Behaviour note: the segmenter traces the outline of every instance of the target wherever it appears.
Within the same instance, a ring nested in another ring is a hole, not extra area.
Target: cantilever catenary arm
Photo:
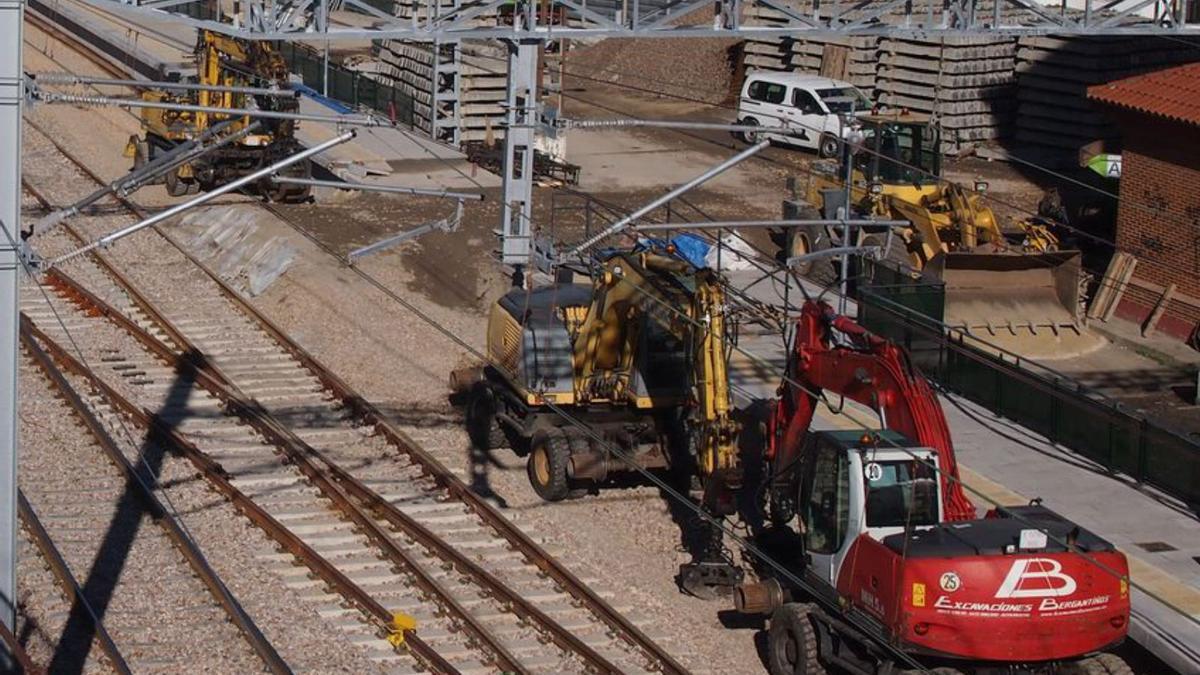
[[[80,248],[52,259],[42,265],[46,268],[62,264],[141,230],[170,218],[184,211],[208,202],[219,196],[238,189],[245,185],[266,177],[279,170],[315,155],[354,138],[357,134],[354,130],[350,130],[311,148],[290,156],[281,161],[216,188],[182,204],[167,209],[139,222],[99,238]]]
[[[609,236],[620,232],[653,210],[713,178],[761,151],[770,145],[770,141],[763,141],[746,149],[716,166],[711,168],[680,186],[655,199],[612,225],[596,235],[579,244],[561,256],[560,260],[568,260],[575,257]]]

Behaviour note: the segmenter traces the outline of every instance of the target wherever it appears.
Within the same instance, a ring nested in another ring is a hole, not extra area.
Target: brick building
[[[1101,106],[1120,128],[1123,148],[1116,236],[1119,249],[1136,257],[1137,261],[1130,284],[1124,288],[1116,307],[1116,315],[1142,324],[1153,323],[1149,328],[1182,339],[1193,339],[1200,323],[1200,62],[1132,77],[1088,88],[1088,98]]]

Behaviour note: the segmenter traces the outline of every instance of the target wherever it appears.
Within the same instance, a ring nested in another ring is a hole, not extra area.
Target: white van
[[[737,114],[737,123],[752,126],[782,126],[794,129],[794,134],[766,134],[766,138],[775,142],[816,150],[823,157],[835,156],[839,151],[841,138],[849,131],[838,116],[851,110],[851,101],[842,99],[854,99],[853,108],[856,112],[868,112],[872,106],[870,100],[858,89],[849,83],[821,76],[793,73],[755,71],[747,75],[740,97]],[[757,143],[760,134],[752,130],[737,134],[747,143]]]

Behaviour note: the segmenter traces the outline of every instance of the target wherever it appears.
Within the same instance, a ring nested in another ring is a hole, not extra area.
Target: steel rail
[[[301,90],[221,85],[208,85],[196,83],[104,78],[85,76],[64,72],[46,72],[32,74],[34,83],[56,85],[80,85],[84,84],[95,85],[120,86],[138,89],[171,89],[189,91],[204,91],[289,98],[300,98]]]
[[[174,368],[193,368],[196,382],[223,402],[231,413],[241,418],[283,452],[289,462],[299,470],[394,563],[410,571],[421,588],[435,597],[478,639],[496,656],[498,666],[507,672],[525,673],[529,672],[503,645],[499,639],[453,596],[451,592],[421,568],[346,492],[351,492],[375,513],[475,580],[484,590],[512,606],[516,613],[535,623],[565,650],[579,656],[591,666],[603,672],[620,672],[619,668],[503,582],[366,486],[297,436],[271,414],[240,391],[200,349],[191,343],[184,344],[182,352],[176,351],[60,270],[55,268],[48,275],[91,310],[110,319]],[[149,317],[157,323],[170,323],[160,313],[150,313]]]
[[[204,477],[238,510],[283,548],[300,560],[340,595],[355,604],[383,630],[394,633],[393,614],[348,577],[237,488],[233,484],[225,470],[179,431],[152,412],[130,401],[79,361],[64,348],[43,332],[25,314],[21,315],[21,330],[38,341],[62,368],[86,379],[91,387],[112,407],[152,435],[155,441],[163,443],[189,460]],[[457,669],[437,653],[414,632],[405,631],[403,644],[409,647],[416,658],[435,673],[458,673]],[[189,362],[182,366],[196,372]]]
[[[95,610],[84,595],[81,587],[66,561],[46,530],[22,491],[18,490],[18,505],[20,517],[26,530],[33,540],[65,594],[75,607],[80,607],[87,615],[95,631],[95,639],[108,659],[110,665],[118,675],[132,675],[132,672]]]
[[[290,461],[308,477],[390,560],[408,571],[422,590],[434,597],[462,622],[467,631],[493,653],[498,667],[508,672],[529,673],[494,633],[480,622],[447,588],[427,572],[380,527],[349,499],[343,490],[309,459],[316,452],[248,398],[202,354],[199,348],[185,336],[130,282],[98,251],[92,250],[93,259],[130,297],[138,308],[169,336],[175,347],[163,343],[58,268],[49,269],[47,277],[76,300],[114,321],[159,357],[177,369],[187,367],[197,369],[198,383],[216,396],[285,453]],[[600,665],[611,671],[617,670],[580,640],[572,647],[595,665]],[[490,591],[525,602],[494,577],[490,577],[491,585],[483,584]],[[76,241],[85,241],[84,237],[67,223],[63,227]],[[461,567],[470,561],[455,550],[461,560],[453,561]],[[34,198],[44,203],[45,197],[31,188]],[[356,488],[367,489],[356,481]]]
[[[626,641],[641,650],[660,666],[663,672],[683,674],[690,672],[670,654],[519,528],[510,521],[491,504],[477,494],[452,471],[414,440],[394,425],[377,407],[324,365],[208,267],[168,234],[163,233],[164,238],[215,282],[227,298],[307,369],[356,416],[381,434],[389,444],[421,466],[428,476],[453,498],[467,506],[504,538],[531,563],[537,567]],[[262,204],[273,213],[279,213],[268,204]]]
[[[422,590],[433,596],[464,624],[467,631],[495,655],[497,666],[507,672],[529,673],[494,633],[480,622],[450,591],[428,573],[381,528],[350,500],[339,486],[331,481],[309,458],[315,451],[251,401],[205,358],[200,350],[146,299],[144,295],[98,251],[92,250],[93,259],[130,297],[138,308],[169,336],[175,347],[163,343],[132,321],[122,312],[108,304],[60,269],[52,268],[46,276],[76,300],[114,321],[159,357],[176,368],[194,368],[200,384],[281,449],[294,464],[393,562],[409,572]],[[67,223],[63,228],[76,240],[82,242],[86,239]],[[593,653],[590,661],[615,671],[615,667]],[[491,576],[490,591],[500,593],[503,583]],[[30,193],[40,202],[45,203],[45,197],[28,185]],[[504,587],[503,596],[521,598]],[[576,647],[585,650],[591,649],[580,641]],[[463,561],[470,561],[459,554]]]
[[[232,414],[241,418],[283,452],[289,462],[296,466],[335,505],[338,512],[353,522],[391,562],[410,572],[422,590],[437,598],[496,658],[496,666],[506,672],[529,673],[503,645],[501,641],[457,600],[450,591],[419,566],[413,558],[396,544],[385,531],[350,500],[342,489],[332,482],[309,458],[316,452],[236,388],[194,344],[184,338],[178,350],[162,342],[122,312],[109,304],[60,269],[51,269],[46,277],[79,304],[113,321],[157,357],[178,371],[190,371],[197,384],[221,400]],[[145,309],[147,316],[159,326],[171,326],[170,331],[179,332],[156,308]],[[132,285],[120,274],[113,278],[123,289]]]
[[[35,675],[45,673],[45,670],[37,667],[29,656],[28,653],[15,634],[4,624],[0,622],[0,639],[7,647],[9,653],[15,661],[20,673],[27,675]]]
[[[21,339],[32,359],[50,381],[54,388],[69,405],[78,419],[95,440],[102,450],[124,475],[126,484],[134,485],[148,507],[148,512],[161,527],[198,577],[242,634],[270,672],[282,675],[293,672],[210,565],[197,545],[187,534],[176,518],[162,503],[154,492],[116,444],[98,419],[41,347],[36,344],[27,333],[22,332]]]
[[[666,673],[688,673],[687,669],[639,628],[505,517],[493,506],[473,492],[458,476],[388,420],[375,406],[322,364],[190,252],[173,237],[158,226],[151,227],[213,281],[232,304],[306,368],[354,414],[379,432],[389,444],[421,466],[426,473],[453,498],[467,506],[505,539],[530,562],[586,607],[620,637],[646,654]],[[94,171],[35,123],[26,121],[30,126],[43,133],[56,148],[83,173],[98,183],[105,182]],[[146,217],[146,211],[128,198],[116,199],[140,217]],[[278,216],[278,211],[267,204],[262,206]]]
[[[35,100],[47,104],[60,104],[80,106],[107,106],[130,109],[135,108],[156,109],[185,112],[197,112],[224,115],[235,118],[246,117],[325,123],[349,126],[378,127],[393,126],[392,122],[366,115],[314,115],[257,109],[168,103],[136,99],[67,94],[47,91],[38,91],[35,96]]]

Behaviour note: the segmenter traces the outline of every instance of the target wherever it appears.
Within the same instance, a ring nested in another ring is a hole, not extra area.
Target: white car
[[[849,130],[840,116],[853,110],[857,113],[870,111],[872,103],[860,90],[846,82],[814,75],[757,71],[747,75],[739,100],[737,116],[738,123],[749,126],[786,127],[792,131],[787,134],[766,133],[765,138],[776,142],[815,150],[823,157],[835,156],[840,150],[841,140]],[[756,143],[760,138],[760,132],[746,131],[738,133],[746,143]]]

